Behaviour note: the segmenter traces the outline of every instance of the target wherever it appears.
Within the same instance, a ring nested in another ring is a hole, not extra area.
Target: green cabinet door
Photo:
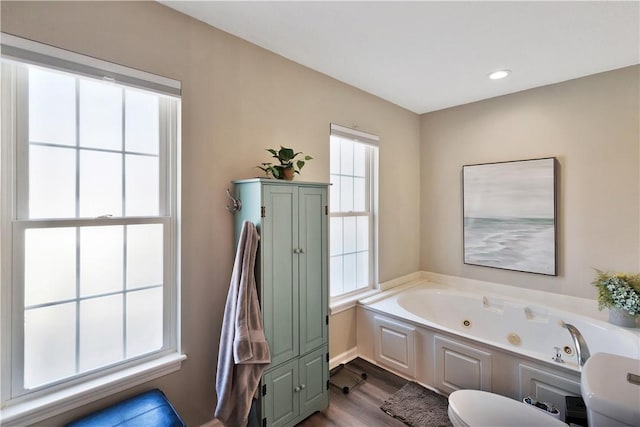
[[[266,425],[271,426],[281,427],[287,425],[297,418],[299,414],[299,400],[295,388],[299,387],[298,368],[297,358],[291,362],[269,371],[263,376],[263,384],[266,388],[266,393],[263,397],[263,417],[266,418]]]
[[[322,410],[327,407],[329,398],[328,381],[328,347],[325,346],[300,358],[299,365],[299,378],[300,382],[299,389],[300,411],[301,415],[305,417],[316,411]]]
[[[269,343],[272,360],[271,365],[275,366],[299,355],[299,291],[298,280],[299,272],[297,252],[298,248],[298,190],[295,186],[263,185],[263,201],[265,208],[265,215],[262,219],[261,241],[262,265],[262,305],[265,335]]]
[[[328,329],[327,322],[328,308],[327,247],[327,192],[325,187],[300,187],[299,192],[298,212],[299,220],[299,242],[300,252],[298,256],[299,271],[300,335],[300,354],[303,354],[328,342]]]

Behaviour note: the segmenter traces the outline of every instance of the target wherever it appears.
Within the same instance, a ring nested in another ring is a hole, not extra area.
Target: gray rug
[[[380,408],[389,415],[400,420],[409,426],[416,427],[452,427],[447,414],[448,404],[447,398],[425,388],[414,382],[409,382],[385,401]]]

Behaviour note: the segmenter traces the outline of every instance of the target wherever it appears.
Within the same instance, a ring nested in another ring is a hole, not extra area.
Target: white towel
[[[217,405],[214,415],[229,427],[240,427],[246,425],[253,397],[257,394],[260,379],[264,370],[271,361],[268,344],[264,335],[262,319],[257,293],[254,270],[259,237],[255,225],[249,221],[244,221],[237,248],[233,272],[226,302],[220,344],[216,379]]]

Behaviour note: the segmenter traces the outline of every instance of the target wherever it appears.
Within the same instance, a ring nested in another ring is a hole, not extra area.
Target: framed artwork
[[[463,219],[464,263],[468,264],[557,276],[556,213],[556,158],[537,159],[470,165],[463,166]]]

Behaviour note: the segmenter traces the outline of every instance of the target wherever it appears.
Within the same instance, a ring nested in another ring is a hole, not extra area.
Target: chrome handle
[[[300,253],[300,249],[296,248],[294,248],[293,251],[294,254],[298,254]]]
[[[301,390],[304,390],[306,386],[305,384],[301,384],[300,387]]]
[[[299,251],[299,253],[304,254],[304,249],[300,248]]]
[[[560,363],[564,363],[564,359],[563,361],[562,356],[561,349],[558,347],[554,347],[554,354],[551,359],[556,362]]]
[[[296,393],[300,391],[301,390],[300,386],[296,386],[294,389],[294,393],[295,391]]]

